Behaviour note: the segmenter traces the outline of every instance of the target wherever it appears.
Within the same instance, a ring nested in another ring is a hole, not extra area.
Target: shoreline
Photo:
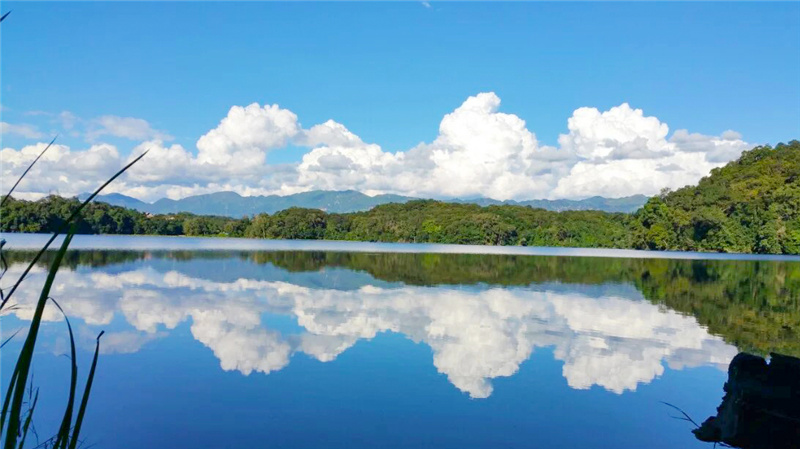
[[[785,255],[638,250],[630,249],[595,248],[471,245],[447,244],[372,242],[329,240],[278,240],[225,237],[160,236],[147,235],[75,235],[70,250],[151,250],[262,251],[316,251],[339,252],[408,253],[544,256],[561,257],[630,258],[655,259],[779,261],[800,262],[800,255]],[[16,233],[1,233],[0,238],[6,239],[5,251],[24,250],[39,250],[52,234]],[[64,239],[61,235],[50,247],[55,248]]]

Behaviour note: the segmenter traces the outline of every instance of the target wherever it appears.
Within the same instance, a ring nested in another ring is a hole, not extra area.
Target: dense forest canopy
[[[637,239],[638,245],[653,249],[800,254],[800,142],[792,141],[789,145],[779,144],[774,149],[767,146],[744,152],[739,159],[713,171],[709,176],[702,179],[697,186],[687,187],[652,198],[636,213],[640,227]]]
[[[260,214],[239,219],[188,214],[153,215],[102,203],[92,204],[84,211],[78,233],[222,236],[279,239],[309,239],[498,245],[593,247],[784,254],[800,254],[800,141],[774,147],[764,146],[743,153],[739,159],[713,171],[697,185],[653,197],[634,214],[587,211],[556,212],[520,205],[477,205],[424,200],[385,204],[364,212],[336,214],[315,209],[291,208],[272,214]],[[78,200],[51,196],[38,201],[9,200],[0,217],[0,229],[4,232],[51,232],[59,228],[66,218],[78,205]]]

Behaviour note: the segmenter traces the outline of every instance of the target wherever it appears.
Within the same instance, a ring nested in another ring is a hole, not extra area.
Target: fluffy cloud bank
[[[618,197],[639,193],[652,195],[664,188],[677,188],[694,183],[752,146],[733,130],[715,137],[678,130],[670,134],[668,125],[625,103],[602,112],[594,108],[578,108],[567,121],[567,133],[559,136],[557,147],[541,144],[523,119],[513,114],[500,112],[500,97],[490,92],[469,97],[463,104],[442,118],[437,138],[404,151],[388,152],[375,143],[365,142],[343,125],[332,120],[304,129],[293,112],[275,105],[233,106],[217,126],[198,139],[195,152],[176,144],[165,146],[168,135],[152,130],[146,122],[110,117],[104,128],[111,134],[146,141],[135,147],[127,159],[111,146],[96,145],[76,152],[62,146],[29,176],[39,179],[56,169],[58,176],[43,184],[38,182],[22,185],[20,191],[29,195],[52,193],[67,195],[85,192],[84,184],[97,185],[114,170],[97,173],[97,165],[118,166],[148,148],[152,152],[111,189],[149,201],[164,196],[174,198],[229,189],[245,195],[288,194],[317,189],[336,190],[356,189],[369,194],[390,193],[439,198],[482,196],[498,199],[581,198],[596,195]],[[29,164],[43,143],[18,149],[2,149],[3,179],[13,179]],[[271,164],[268,152],[291,145],[310,148],[298,164]],[[109,148],[102,164],[97,161],[98,148]],[[85,167],[80,160],[93,162]]]

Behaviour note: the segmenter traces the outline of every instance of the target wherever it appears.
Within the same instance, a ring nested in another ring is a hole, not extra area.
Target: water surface
[[[368,244],[237,241],[227,248],[220,239],[157,238],[83,237],[68,257],[53,293],[71,319],[80,343],[79,359],[85,376],[97,332],[106,330],[84,435],[90,443],[109,448],[150,447],[340,447],[586,447],[637,448],[712,447],[694,439],[690,424],[669,417],[675,413],[660,401],[676,404],[699,422],[714,414],[722,396],[728,363],[739,352],[800,354],[800,262],[787,258],[701,259],[706,254],[654,259],[652,252],[638,255],[587,253],[536,255],[541,249],[522,254],[458,254],[442,245],[406,246],[395,252]],[[56,426],[47,419],[58,414],[66,398],[68,369],[66,329],[57,309],[49,308],[39,345],[34,374],[45,401],[36,417],[39,430]],[[47,269],[41,263],[15,298],[21,307],[1,319],[4,337],[24,326]],[[3,284],[15,279],[33,253],[20,251],[7,254],[11,265]],[[2,352],[4,386],[21,340],[19,335]],[[16,248],[33,247],[38,237],[5,236]]]

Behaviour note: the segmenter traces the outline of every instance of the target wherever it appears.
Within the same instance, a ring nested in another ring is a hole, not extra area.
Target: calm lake
[[[406,245],[148,237],[79,237],[58,275],[52,295],[69,315],[76,335],[81,379],[87,374],[97,333],[104,329],[97,375],[82,436],[97,448],[394,448],[552,448],[670,448],[713,447],[694,438],[691,423],[672,418],[679,413],[661,402],[677,405],[698,423],[715,414],[721,400],[729,362],[740,350],[766,356],[770,351],[800,357],[800,258],[789,258],[625,251]],[[67,328],[58,310],[49,306],[34,360],[34,383],[42,389],[34,421],[41,436],[56,427],[66,399],[70,366]],[[3,340],[25,326],[47,270],[44,262],[36,267],[15,298],[20,307],[1,317]],[[10,266],[2,285],[12,284],[33,254],[32,250],[44,240],[42,236],[4,235],[13,251],[5,253]],[[23,337],[18,334],[2,351],[2,384],[5,389]]]

